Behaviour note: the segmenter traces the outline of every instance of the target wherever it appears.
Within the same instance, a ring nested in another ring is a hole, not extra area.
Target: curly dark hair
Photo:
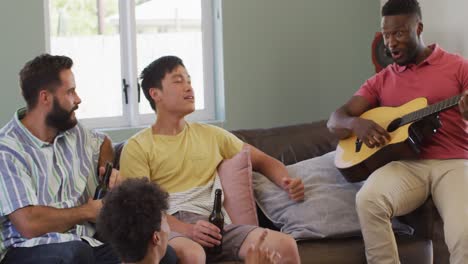
[[[161,231],[161,226],[162,216],[168,208],[168,194],[157,185],[151,182],[146,178],[140,178],[136,179],[127,179],[120,185],[108,193],[104,199],[104,204],[97,221],[97,230],[104,240],[108,241],[119,255],[122,261],[129,262],[135,262],[140,261],[145,257],[148,248],[148,244],[152,238],[155,231]]]
[[[71,69],[73,62],[71,58],[64,56],[55,56],[48,54],[42,54],[27,62],[21,70],[19,74],[20,80],[20,84],[22,95],[26,102],[28,109],[34,108],[37,103],[40,90],[47,90],[54,92],[57,87],[61,85],[60,72],[63,70]]]
[[[175,56],[164,56],[154,61],[147,66],[140,74],[141,84],[142,89],[145,96],[149,102],[153,110],[156,110],[155,102],[151,97],[149,93],[150,88],[162,89],[162,85],[161,82],[165,75],[173,71],[177,66],[181,66],[185,67],[182,60]]]
[[[403,15],[417,15],[419,19],[422,19],[422,15],[420,6],[418,1],[416,0],[388,0],[384,5],[382,8],[381,13],[382,16]]]

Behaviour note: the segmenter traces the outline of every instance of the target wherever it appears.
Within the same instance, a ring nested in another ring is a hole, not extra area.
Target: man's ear
[[[420,36],[423,31],[423,27],[424,27],[422,22],[420,20],[417,25],[417,36],[420,37]]]
[[[159,234],[159,232],[155,231],[153,234],[152,238],[152,242],[154,245],[158,245],[159,244],[161,240]]]
[[[161,100],[161,95],[162,91],[159,89],[153,87],[149,89],[149,93],[152,99],[157,103]]]
[[[53,102],[53,94],[47,90],[45,89],[39,91],[37,106],[38,105],[51,105]]]

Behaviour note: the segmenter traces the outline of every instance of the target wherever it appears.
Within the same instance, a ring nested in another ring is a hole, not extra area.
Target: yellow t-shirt
[[[211,211],[214,197],[214,189],[221,188],[216,171],[217,167],[222,160],[231,158],[242,150],[243,142],[235,136],[224,129],[211,125],[196,123],[186,123],[182,132],[173,136],[152,134],[152,128],[147,128],[130,138],[122,151],[120,163],[120,172],[123,177],[149,177],[151,181],[157,183],[170,194],[168,212],[172,214],[178,211],[183,210],[206,215]]]

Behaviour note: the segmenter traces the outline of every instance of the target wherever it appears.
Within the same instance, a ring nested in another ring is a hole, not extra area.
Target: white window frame
[[[119,16],[121,55],[121,79],[125,79],[127,84],[129,85],[127,93],[128,104],[125,103],[125,97],[122,86],[118,88],[122,95],[123,115],[118,117],[84,118],[79,121],[89,128],[97,128],[101,129],[112,128],[142,127],[154,123],[155,119],[155,113],[145,114],[140,114],[138,104],[138,82],[136,41],[135,0],[118,0],[119,4]],[[212,122],[224,119],[224,86],[223,69],[221,0],[201,0],[202,6],[202,50],[202,54],[204,69],[204,109],[198,110],[186,117],[187,121],[195,121]],[[50,29],[49,0],[43,0],[44,6],[44,19],[46,52],[51,53],[50,42]],[[142,90],[140,90],[140,103],[149,103],[144,95]],[[105,108],[105,100],[103,100],[103,105]]]

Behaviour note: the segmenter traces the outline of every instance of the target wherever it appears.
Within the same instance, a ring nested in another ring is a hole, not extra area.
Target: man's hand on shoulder
[[[468,120],[468,90],[465,90],[462,94],[462,95],[459,101],[459,107],[462,117],[464,120]]]
[[[300,201],[304,200],[304,185],[301,178],[296,178],[284,177],[282,180],[282,186],[284,190],[288,192],[290,198],[295,201]]]

